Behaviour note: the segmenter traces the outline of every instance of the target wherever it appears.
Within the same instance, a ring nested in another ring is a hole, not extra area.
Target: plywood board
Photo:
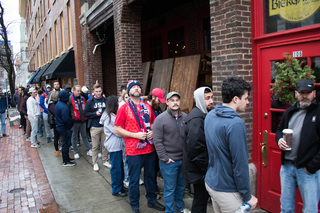
[[[151,61],[147,62],[142,63],[142,68],[143,78],[142,87],[142,91],[146,96],[148,92],[147,90],[146,92],[148,81],[149,76],[150,68]]]
[[[170,86],[170,91],[174,91],[178,92],[181,96],[181,107],[180,105],[181,110],[187,113],[191,111],[193,107],[193,92],[194,92],[196,88],[200,64],[201,55],[192,55],[194,56],[189,56],[177,58],[175,58],[174,66],[173,70],[171,83]]]
[[[155,61],[155,64],[152,79],[150,90],[151,91],[155,88],[161,88],[165,93],[166,94],[168,93],[170,86],[171,78],[173,69],[174,59],[172,58],[168,59],[159,60]]]

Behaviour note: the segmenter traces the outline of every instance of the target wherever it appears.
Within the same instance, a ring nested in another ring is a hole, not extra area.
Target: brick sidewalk
[[[5,212],[38,212],[42,213],[47,212],[59,212],[58,207],[54,198],[47,178],[36,148],[30,148],[30,142],[26,142],[23,133],[23,131],[16,126],[11,127],[7,125],[6,128],[6,132],[10,137],[0,138],[0,200],[0,213]]]

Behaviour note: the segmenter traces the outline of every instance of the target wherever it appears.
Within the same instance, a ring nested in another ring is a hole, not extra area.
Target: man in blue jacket
[[[69,100],[69,92],[65,90],[63,90],[59,92],[59,100],[55,107],[55,117],[56,129],[60,134],[62,138],[62,148],[61,153],[62,151],[63,166],[75,166],[74,158],[73,160],[69,156],[69,149],[71,145],[72,128],[73,126],[72,118],[70,112],[70,110],[67,104]]]
[[[2,136],[0,137],[4,136],[2,137],[7,137],[8,135],[6,134],[5,119],[5,112],[7,108],[7,104],[6,99],[2,92],[2,88],[0,88],[0,112],[1,124]]]
[[[227,78],[222,85],[222,96],[223,104],[215,107],[206,117],[204,127],[208,153],[209,163],[207,172],[205,178],[206,189],[211,197],[213,206],[214,212],[234,212],[241,207],[243,202],[248,203],[254,209],[257,203],[257,198],[250,194],[249,178],[248,157],[246,127],[244,122],[238,113],[244,112],[249,103],[248,97],[251,87],[246,81],[236,78]]]
[[[49,94],[51,90],[51,86],[50,84],[46,84],[45,88],[45,92],[40,96],[40,107],[44,110],[42,114],[41,112],[41,116],[43,117],[43,120],[45,128],[47,139],[47,143],[49,143],[51,139],[51,133],[50,124],[48,122],[48,104]]]

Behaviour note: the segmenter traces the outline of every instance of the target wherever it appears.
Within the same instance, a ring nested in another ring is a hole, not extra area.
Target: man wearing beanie
[[[153,142],[152,127],[155,117],[152,109],[149,104],[144,102],[141,96],[141,84],[137,81],[130,80],[127,86],[127,90],[129,97],[128,101],[118,110],[115,122],[115,133],[125,138],[125,150],[128,162],[129,172],[129,199],[132,210],[133,213],[139,213],[139,201],[140,197],[139,184],[139,180],[141,172],[141,168],[144,167],[144,180],[146,191],[146,197],[148,201],[148,207],[161,211],[165,210],[164,206],[157,202],[155,193],[156,189],[156,180],[155,165],[156,155]]]

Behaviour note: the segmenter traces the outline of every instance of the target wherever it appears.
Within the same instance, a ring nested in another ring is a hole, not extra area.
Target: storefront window
[[[283,31],[296,28],[318,24],[320,23],[320,0],[264,0],[264,34]]]
[[[184,31],[184,27],[180,27],[172,30],[168,32],[168,54],[169,58],[183,56],[185,55],[185,40]]]

